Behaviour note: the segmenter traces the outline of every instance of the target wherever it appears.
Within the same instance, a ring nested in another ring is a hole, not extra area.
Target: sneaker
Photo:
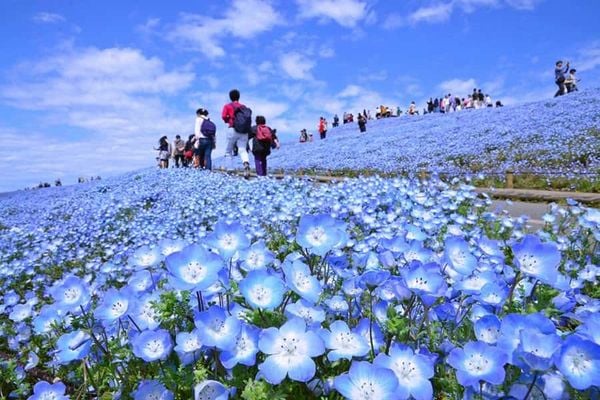
[[[249,163],[247,162],[245,162],[243,163],[244,167],[244,177],[245,179],[249,179],[250,171]]]

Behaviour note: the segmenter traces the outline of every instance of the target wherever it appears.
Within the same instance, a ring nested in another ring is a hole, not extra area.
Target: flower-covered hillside
[[[526,221],[488,212],[489,199],[477,197],[472,187],[455,182],[370,178],[348,179],[327,186],[296,179],[249,181],[203,170],[141,170],[121,177],[69,187],[17,193],[0,200],[0,398],[57,399],[105,398],[162,399],[390,399],[475,398],[482,395],[487,399],[513,398],[584,399],[597,397],[600,374],[599,266],[600,212],[570,203],[566,208],[556,206],[544,217],[545,229],[534,234],[525,229]]]
[[[413,116],[403,115],[398,118],[368,121],[366,134],[360,134],[356,122],[329,129],[326,140],[319,140],[317,133],[313,143],[286,142],[281,150],[273,153],[269,159],[270,168],[297,169],[336,170],[359,170],[372,169],[387,172],[414,172],[422,168],[432,171],[460,174],[466,172],[503,173],[507,170],[547,173],[567,176],[583,172],[598,173],[600,168],[600,88],[571,94],[559,98],[506,107],[465,110],[456,113]]]

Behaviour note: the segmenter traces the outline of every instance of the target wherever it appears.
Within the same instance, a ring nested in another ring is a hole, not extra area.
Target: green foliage
[[[275,388],[275,387],[262,380],[255,381],[250,378],[247,381],[241,394],[241,398],[245,400],[285,400],[286,398],[284,393],[279,393]]]
[[[191,331],[195,325],[192,317],[189,313],[189,309],[188,305],[190,301],[191,295],[189,291],[184,291],[180,292],[180,298],[176,292],[170,291],[161,294],[159,302],[152,303],[153,307],[158,314],[162,326],[166,329],[172,331]]]

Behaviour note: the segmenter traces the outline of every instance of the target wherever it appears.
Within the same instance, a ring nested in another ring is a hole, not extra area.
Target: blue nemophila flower
[[[215,226],[213,232],[206,238],[206,242],[213,248],[217,250],[224,260],[230,260],[236,252],[246,249],[251,244],[242,226],[239,222],[228,223],[224,221],[219,221]]]
[[[158,280],[156,277],[153,277],[151,272],[147,270],[140,270],[135,273],[130,277],[128,281],[128,285],[134,292],[139,293],[148,291],[152,289],[155,285],[155,279]]]
[[[371,291],[378,287],[389,279],[391,275],[389,271],[375,270],[371,270],[363,273],[360,277],[359,283],[361,287],[367,289]]]
[[[174,394],[169,390],[160,382],[156,380],[142,380],[139,384],[136,390],[132,394],[134,400],[174,400]]]
[[[163,255],[158,247],[152,247],[145,245],[137,249],[128,260],[130,264],[138,268],[146,268],[151,267],[158,264],[163,259]]]
[[[464,386],[469,386],[475,389],[479,389],[479,382],[482,381],[497,385],[501,384],[504,380],[505,376],[504,364],[508,362],[508,356],[501,350],[478,341],[474,342],[472,341],[466,343],[463,348],[456,348],[451,351],[447,359],[448,364],[456,369],[456,376],[459,383]]]
[[[286,317],[290,318],[294,316],[301,318],[305,321],[306,325],[310,328],[314,328],[319,327],[326,317],[325,311],[319,306],[314,306],[310,303],[303,299],[301,299],[294,303],[287,305],[285,312]]]
[[[199,330],[197,328],[191,332],[181,332],[177,333],[176,338],[176,346],[173,348],[178,355],[183,365],[188,365],[197,360],[200,354],[200,350],[202,347],[202,342],[200,336]]]
[[[241,322],[234,316],[228,314],[225,310],[218,306],[213,305],[206,311],[198,313],[195,318],[195,325],[199,330],[202,341],[206,346],[214,346],[221,350],[232,350],[236,344],[236,340],[241,328]]]
[[[374,365],[392,370],[395,374],[399,384],[396,392],[399,400],[409,399],[411,396],[416,400],[425,400],[432,399],[433,393],[433,389],[429,379],[434,376],[433,360],[423,355],[415,353],[411,348],[395,344],[390,349],[389,355],[379,354],[374,361]]]
[[[162,239],[158,244],[157,248],[158,248],[160,252],[163,256],[167,256],[175,252],[181,251],[188,244],[186,241],[179,239]]]
[[[20,297],[18,293],[17,293],[13,290],[11,290],[4,294],[3,299],[5,307],[6,306],[12,306],[16,305],[20,301]]]
[[[62,382],[58,382],[51,384],[45,381],[40,381],[35,384],[33,390],[33,395],[27,398],[30,400],[69,400],[69,396],[65,395],[66,387]]]
[[[541,313],[535,313],[526,315],[514,314],[507,314],[502,320],[500,329],[500,333],[497,340],[497,346],[507,354],[509,363],[513,364],[513,353],[517,348],[521,340],[520,332],[524,329],[535,329],[539,332],[545,334],[552,334],[557,332],[553,322]]]
[[[471,252],[468,243],[463,238],[454,236],[446,239],[445,244],[445,250],[444,255],[450,266],[456,271],[463,275],[470,275],[477,266],[477,259]]]
[[[436,263],[423,264],[417,261],[412,261],[408,267],[402,269],[400,272],[405,281],[406,287],[416,294],[420,296],[424,302],[432,304],[435,300],[435,298],[441,296],[445,292],[446,284],[440,270],[440,266]]]
[[[336,361],[344,358],[350,360],[354,357],[361,357],[367,354],[370,348],[366,339],[357,333],[351,331],[348,326],[344,321],[337,320],[331,323],[329,330],[321,329],[319,333],[327,349],[332,350],[326,355],[330,361]]]
[[[365,361],[354,361],[351,366],[349,372],[339,376],[334,379],[334,388],[347,399],[352,400],[371,400],[375,399],[382,400],[390,400],[399,398],[397,393],[398,385],[398,381],[394,372],[390,369],[371,364]]]
[[[59,313],[60,310],[52,305],[44,305],[40,310],[38,316],[33,319],[33,329],[35,333],[39,334],[46,333],[50,332],[54,323],[58,323],[62,320],[62,316]]]
[[[101,298],[101,302],[94,311],[94,315],[100,320],[107,324],[109,324],[122,317],[126,314],[132,301],[132,295],[130,290],[127,286],[119,290],[110,287],[103,295]]]
[[[474,329],[476,338],[480,341],[484,342],[488,344],[496,344],[500,331],[501,323],[497,316],[492,314],[481,317],[474,324]]]
[[[564,375],[571,386],[579,390],[585,390],[592,386],[598,386],[600,381],[600,345],[575,335],[571,335],[565,340],[560,349],[555,356],[555,364],[559,371]]]
[[[158,292],[147,293],[136,299],[133,299],[132,303],[129,308],[127,313],[129,316],[136,324],[138,329],[144,330],[148,329],[151,330],[157,329],[160,323],[159,315],[154,305],[160,301],[160,296]]]
[[[72,361],[81,359],[85,357],[89,354],[91,347],[91,339],[90,335],[81,330],[77,330],[72,332],[64,334],[56,341],[56,350],[55,358],[59,364],[67,364]]]
[[[325,304],[329,309],[332,312],[336,314],[344,314],[348,312],[349,308],[348,302],[340,295],[335,295],[325,300]]]
[[[15,322],[21,322],[28,318],[32,316],[32,305],[27,303],[23,304],[19,304],[15,305],[9,315],[9,319]]]
[[[25,372],[34,368],[38,365],[40,360],[38,355],[35,352],[31,351],[28,355],[27,361],[24,367]]]
[[[255,270],[249,272],[247,276],[239,282],[239,289],[244,298],[249,305],[254,308],[272,310],[278,306],[283,301],[283,297],[286,291],[283,281],[278,277],[270,274],[264,270]]]
[[[243,324],[241,328],[240,332],[236,338],[235,346],[231,350],[221,352],[220,359],[224,367],[230,369],[239,364],[249,366],[253,366],[256,362],[256,355],[258,352],[258,342],[260,329],[256,327],[247,324]]]
[[[525,370],[545,371],[551,368],[553,363],[553,356],[561,344],[561,340],[557,334],[546,334],[540,333],[535,329],[527,328],[520,331],[520,342],[518,347],[513,356],[513,360],[515,364],[521,367]]]
[[[287,261],[281,266],[284,272],[287,285],[296,293],[304,299],[312,303],[316,303],[317,302],[322,291],[322,287],[317,278],[312,275],[308,266],[298,259],[294,261]]]
[[[64,311],[77,311],[81,306],[86,307],[90,299],[90,288],[88,284],[80,278],[74,275],[70,275],[60,281],[55,283],[49,290],[50,294],[54,300],[54,306]]]
[[[319,356],[325,352],[324,344],[321,339],[315,332],[306,330],[306,326],[303,320],[298,318],[292,318],[278,329],[273,327],[264,329],[260,335],[258,346],[261,351],[267,355],[265,361],[259,365],[259,369],[266,381],[272,384],[279,384],[288,375],[292,380],[306,382],[313,378],[315,371],[315,364],[311,357]]]
[[[347,238],[345,223],[336,220],[327,214],[321,214],[319,215],[305,215],[300,219],[296,236],[296,242],[302,247],[308,250],[313,254],[324,256],[330,251],[343,245]]]
[[[485,284],[482,288],[480,294],[474,297],[485,304],[494,306],[499,307],[506,301],[508,296],[509,290],[508,286],[502,281],[493,281]]]
[[[217,381],[211,380],[206,380],[194,386],[194,400],[228,400],[230,392],[224,385]]]
[[[159,360],[163,360],[167,358],[173,349],[173,342],[169,332],[163,329],[161,329],[154,331],[144,331],[134,337],[131,341],[134,355],[137,357],[142,359],[147,362],[151,362]]]
[[[552,242],[548,243],[542,243],[538,236],[532,235],[526,235],[521,242],[513,245],[512,248],[515,258],[515,263],[522,273],[535,278],[547,284],[552,285],[556,282],[559,274],[558,267],[561,259],[561,255],[556,244]]]
[[[202,246],[197,244],[193,244],[186,247],[181,251],[170,254],[165,260],[167,269],[170,274],[169,281],[174,288],[181,290],[205,290],[215,283],[218,279],[219,273],[223,268],[224,264],[222,259]]]
[[[240,252],[241,265],[240,266],[243,270],[248,271],[267,268],[275,259],[275,255],[267,248],[264,241],[261,240],[254,243],[247,249]]]

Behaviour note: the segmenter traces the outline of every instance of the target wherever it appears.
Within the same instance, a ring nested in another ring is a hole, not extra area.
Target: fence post
[[[514,188],[514,172],[511,170],[507,170],[505,176],[505,178],[506,188],[510,189]]]

